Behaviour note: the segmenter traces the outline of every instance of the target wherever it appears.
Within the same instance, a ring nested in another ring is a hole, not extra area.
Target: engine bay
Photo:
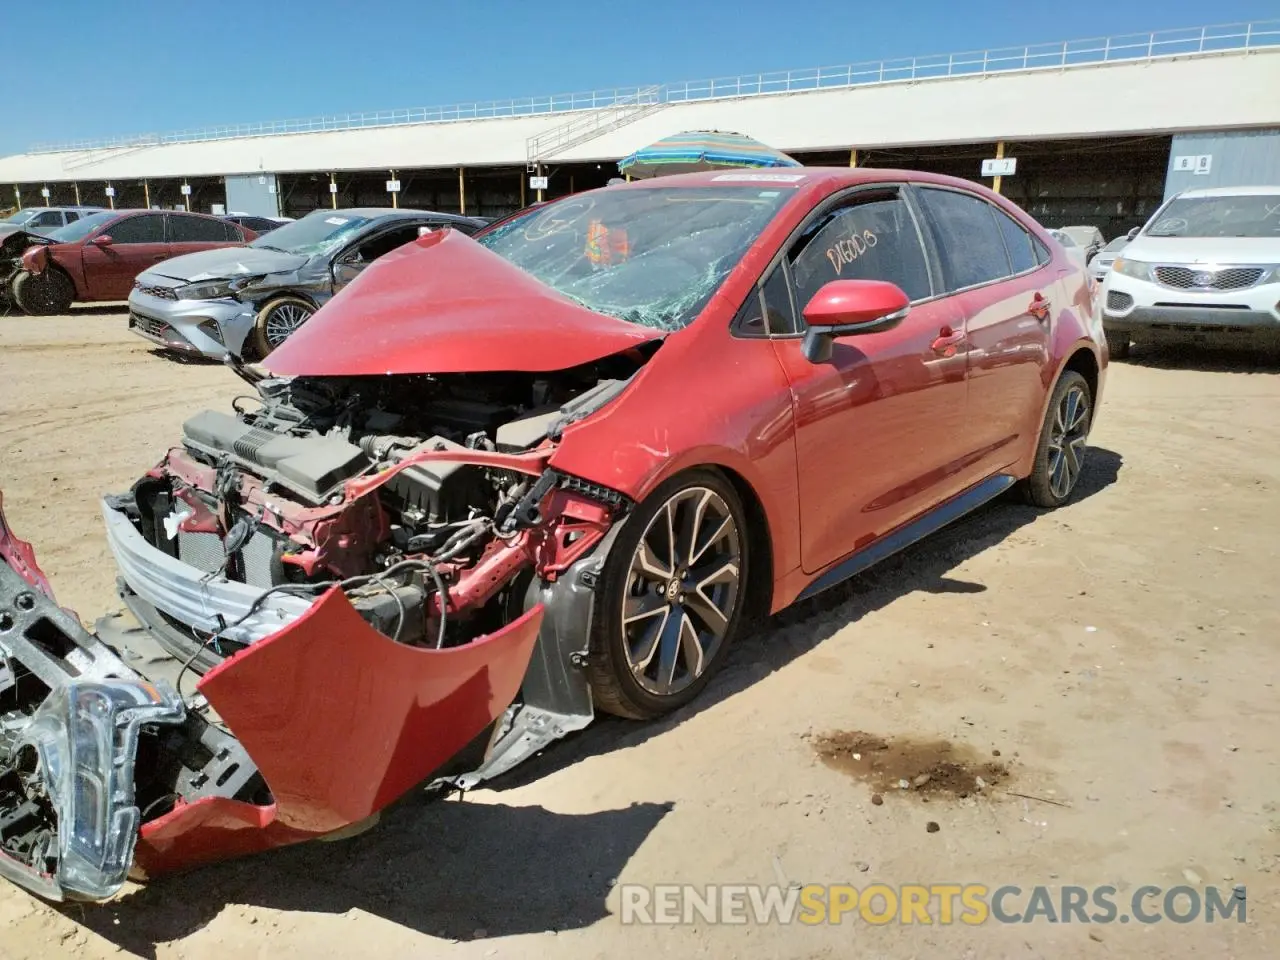
[[[618,396],[653,347],[551,374],[503,373],[326,378],[253,378],[257,396],[237,398],[234,412],[204,411],[185,421],[181,445],[171,449],[164,462],[115,501],[150,545],[213,578],[223,578],[274,593],[311,597],[338,584],[367,623],[399,642],[443,648],[467,642],[518,617],[533,577],[550,578],[597,542],[624,503],[620,494],[556,472],[545,464],[564,428]],[[155,609],[124,599],[176,655],[193,656],[192,669],[205,670],[244,644],[220,634],[200,637],[163,607]],[[548,508],[560,509],[567,497],[583,500],[587,506],[548,525]]]

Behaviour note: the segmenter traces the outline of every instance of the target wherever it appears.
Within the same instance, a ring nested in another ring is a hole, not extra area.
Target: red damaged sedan
[[[697,174],[605,188],[529,209],[471,238],[449,229],[427,235],[374,263],[259,367],[239,367],[257,401],[192,416],[161,463],[101,506],[124,600],[141,629],[101,626],[93,636],[56,605],[28,547],[0,533],[0,874],[50,897],[103,898],[117,890],[131,867],[140,877],[353,829],[419,783],[466,790],[589,723],[597,710],[643,720],[694,699],[724,661],[744,623],[826,589],[1015,486],[1042,508],[1067,502],[1080,476],[1107,360],[1087,278],[1027,215],[987,189],[947,177],[869,169]]]
[[[93,213],[43,236],[31,234],[9,240],[5,246],[16,253],[18,240],[25,241],[26,248],[16,262],[9,264],[10,279],[3,281],[0,299],[8,297],[29,315],[63,314],[75,301],[116,301],[128,298],[138,274],[159,262],[185,254],[219,247],[240,246],[258,236],[253,231],[216,217],[182,211],[123,209]]]

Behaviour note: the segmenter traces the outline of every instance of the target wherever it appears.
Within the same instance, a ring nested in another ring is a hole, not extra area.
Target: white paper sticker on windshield
[[[339,226],[349,222],[348,218],[332,216],[325,219],[325,223]]]
[[[750,173],[727,173],[713,177],[712,181],[723,182],[768,183],[796,183],[806,179],[804,174]]]
[[[780,191],[760,191],[758,194],[759,197],[764,198],[770,198],[779,196]]]

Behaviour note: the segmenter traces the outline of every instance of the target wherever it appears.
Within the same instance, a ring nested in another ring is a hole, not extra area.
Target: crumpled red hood
[[[566,298],[465,235],[450,229],[427,235],[377,260],[268,357],[264,365],[276,375],[322,376],[519,371],[542,372],[571,368],[662,337],[663,333],[590,311]]]

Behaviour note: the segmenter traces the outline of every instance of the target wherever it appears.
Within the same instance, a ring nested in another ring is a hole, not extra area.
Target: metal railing
[[[618,101],[607,107],[577,112],[563,124],[529,138],[526,142],[528,168],[532,171],[540,163],[580,143],[590,140],[650,113],[666,105],[660,86],[651,86],[638,91],[635,96]]]
[[[659,103],[676,103],[954,77],[968,77],[1035,69],[1063,69],[1082,66],[1280,47],[1280,19],[1168,30],[1052,43],[887,60],[664,84],[656,88]],[[494,118],[566,113],[633,104],[654,88],[648,85],[529,98],[229,125],[160,133],[59,143],[42,143],[29,148],[32,153],[141,147],[175,143]]]

